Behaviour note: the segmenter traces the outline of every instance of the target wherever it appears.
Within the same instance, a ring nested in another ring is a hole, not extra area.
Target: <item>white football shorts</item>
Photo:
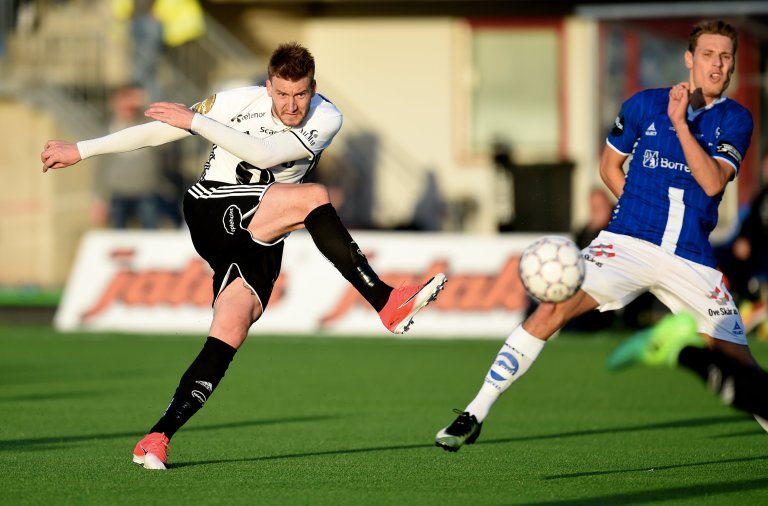
[[[733,299],[723,283],[723,274],[715,269],[690,261],[663,250],[652,243],[625,235],[602,231],[592,243],[582,251],[586,266],[586,274],[582,289],[598,302],[600,311],[616,310],[625,306],[641,294],[647,291],[653,294],[674,313],[688,312],[696,317],[699,332],[721,340],[743,345],[747,344],[743,322]]]

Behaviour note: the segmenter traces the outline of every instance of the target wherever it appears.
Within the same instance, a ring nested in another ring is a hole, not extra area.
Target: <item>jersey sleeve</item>
[[[191,109],[200,114],[225,124],[231,118],[236,115],[242,105],[242,99],[244,95],[248,93],[248,88],[236,88],[238,89],[227,90],[216,93],[193,105]]]
[[[313,115],[302,128],[294,129],[290,131],[301,143],[304,147],[313,157],[321,152],[328,147],[335,136],[341,128],[343,120],[341,112],[333,105],[327,102],[322,109],[317,112],[321,113]]]
[[[331,142],[341,128],[342,118],[341,113],[328,115],[317,122],[309,123],[302,128],[291,130],[291,132],[313,156],[321,152],[331,144]]]
[[[710,155],[716,159],[722,160],[734,167],[738,175],[741,164],[749,146],[752,134],[753,126],[752,117],[746,109],[739,108],[732,113],[725,115],[716,136],[716,140],[710,148]]]
[[[624,155],[630,155],[634,145],[639,135],[642,115],[642,104],[643,102],[641,94],[635,94],[624,102],[618,115],[616,118],[607,138],[607,143],[615,150]]]

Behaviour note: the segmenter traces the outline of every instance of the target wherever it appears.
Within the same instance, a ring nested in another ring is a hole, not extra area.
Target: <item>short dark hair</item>
[[[721,20],[704,20],[695,24],[689,36],[689,41],[688,50],[693,54],[697,46],[698,38],[703,34],[712,34],[721,35],[731,38],[733,45],[733,54],[735,56],[738,45],[738,35],[736,29],[731,25]]]
[[[314,59],[308,49],[296,42],[287,42],[279,45],[271,55],[268,66],[268,75],[270,79],[274,76],[291,81],[297,81],[303,78],[308,77],[314,81],[315,65]]]

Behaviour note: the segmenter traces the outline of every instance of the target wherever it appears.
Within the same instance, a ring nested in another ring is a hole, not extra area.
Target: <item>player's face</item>
[[[274,76],[267,80],[266,85],[269,96],[272,98],[272,114],[281,121],[284,125],[293,127],[301,124],[306,117],[309,111],[311,99],[315,93],[316,86],[314,80],[309,77],[303,78],[297,81],[291,81]]]
[[[721,96],[728,86],[734,68],[735,60],[733,52],[733,43],[729,37],[717,34],[701,34],[698,39],[694,53],[686,52],[685,58],[687,67],[690,71],[693,88],[702,88],[703,94],[707,103]]]

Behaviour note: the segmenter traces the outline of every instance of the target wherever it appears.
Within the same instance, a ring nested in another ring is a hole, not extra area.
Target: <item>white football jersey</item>
[[[272,100],[264,86],[251,86],[219,92],[192,106],[195,111],[234,129],[260,139],[265,139],[285,132],[295,137],[295,141],[301,145],[306,155],[271,167],[256,167],[218,145],[213,145],[200,180],[242,184],[247,183],[300,183],[308,172],[316,166],[323,150],[329,146],[342,124],[342,114],[332,103],[319,94],[313,95],[307,117],[301,126],[287,127],[271,115]]]

